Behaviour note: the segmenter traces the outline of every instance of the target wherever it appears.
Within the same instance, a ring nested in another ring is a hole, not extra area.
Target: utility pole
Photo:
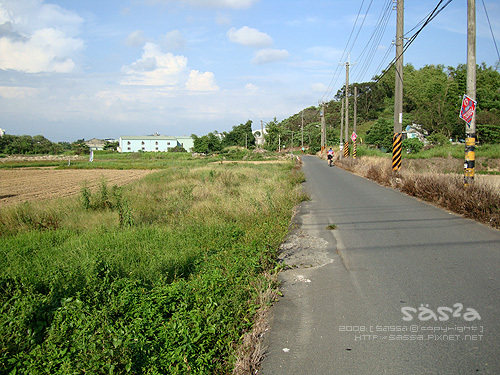
[[[404,26],[404,0],[397,0],[397,25],[396,42],[395,85],[394,119],[393,153],[392,158],[392,168],[393,172],[399,171],[401,167],[402,135],[403,105],[403,68]]]
[[[353,131],[354,135],[353,140],[353,156],[354,160],[356,158],[357,140],[357,86],[354,86],[354,116]]]
[[[349,54],[348,60],[345,64],[341,64],[346,66],[346,73],[345,96],[345,132],[344,153],[344,157],[348,158],[349,154],[349,133],[348,135],[349,129],[349,69],[350,65],[355,65],[350,63],[350,56]]]
[[[344,98],[342,98],[341,101],[342,104],[341,109],[341,119],[340,138],[340,147],[339,158],[342,159],[343,153],[343,149],[344,145],[343,140],[343,132],[344,106]]]
[[[321,126],[321,153],[323,154],[324,150],[325,152],[326,138],[326,132],[325,113],[325,104],[324,102],[320,102],[321,110],[320,108]]]
[[[467,19],[468,23],[467,42],[467,94],[472,100],[476,101],[476,9],[475,0],[468,0],[467,5]],[[470,183],[474,182],[475,168],[475,153],[476,131],[476,117],[474,113],[470,123],[466,123],[466,141],[465,152],[464,175],[464,187],[467,187]]]
[[[304,146],[304,140],[303,135],[304,135],[303,131],[304,127],[304,122],[303,109],[301,112],[301,121],[302,119],[301,124],[301,146],[302,150]]]

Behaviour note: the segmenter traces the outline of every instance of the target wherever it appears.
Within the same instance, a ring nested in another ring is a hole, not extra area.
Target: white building
[[[5,133],[5,129],[1,129],[0,127],[0,137],[4,137],[3,136]]]
[[[192,149],[194,142],[191,137],[180,137],[156,135],[152,135],[148,136],[121,136],[119,140],[119,151],[123,153],[126,152],[137,152],[141,151],[146,152],[165,152],[177,146],[182,147],[188,151]]]

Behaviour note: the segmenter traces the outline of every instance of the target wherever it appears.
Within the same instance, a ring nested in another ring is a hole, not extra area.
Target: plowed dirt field
[[[27,169],[20,169],[0,170],[0,207],[3,206],[20,202],[47,199],[75,195],[79,193],[84,181],[90,189],[95,189],[100,183],[103,177],[111,186],[115,184],[119,186],[124,185],[132,181],[140,178],[152,172],[151,170],[66,170],[44,169]]]

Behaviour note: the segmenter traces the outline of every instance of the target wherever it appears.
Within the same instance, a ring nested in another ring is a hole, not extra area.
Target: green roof
[[[177,137],[171,136],[122,136],[119,138],[123,139],[132,140],[177,140]]]

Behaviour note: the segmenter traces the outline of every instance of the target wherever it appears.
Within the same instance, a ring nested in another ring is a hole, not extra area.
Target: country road
[[[479,224],[354,175],[335,167],[328,168],[327,163],[312,156],[305,156],[303,169],[306,175],[305,187],[312,199],[302,204],[295,220],[296,226],[284,247],[283,260],[293,268],[281,273],[283,297],[273,306],[271,327],[264,337],[267,351],[259,374],[271,375],[284,374],[500,374],[500,231]],[[334,225],[337,229],[327,230],[328,225]]]

